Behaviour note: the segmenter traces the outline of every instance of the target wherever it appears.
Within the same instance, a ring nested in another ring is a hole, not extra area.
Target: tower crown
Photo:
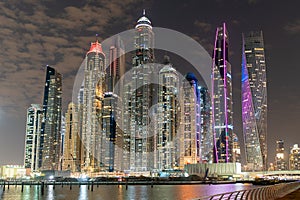
[[[151,22],[145,15],[145,10],[143,10],[143,16],[139,18],[135,27],[136,28],[143,26],[145,26],[151,28],[152,28]]]
[[[88,54],[93,52],[97,54],[99,54],[99,53],[104,55],[101,44],[100,44],[98,40],[95,41],[97,42],[92,42],[89,50],[87,53]]]

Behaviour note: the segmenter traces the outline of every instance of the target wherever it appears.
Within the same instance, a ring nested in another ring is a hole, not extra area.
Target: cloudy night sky
[[[146,14],[152,22],[152,26],[172,29],[183,33],[197,40],[211,54],[214,41],[216,27],[226,21],[229,34],[230,62],[232,66],[234,98],[234,123],[235,131],[243,143],[241,123],[240,83],[241,65],[241,33],[253,30],[262,30],[264,35],[267,70],[268,92],[268,138],[269,162],[274,162],[275,141],[282,138],[285,142],[286,151],[292,145],[300,142],[300,104],[299,75],[300,17],[299,10],[300,4],[298,0],[281,1],[267,0],[162,0],[145,1],[131,0],[89,0],[85,1],[59,0],[2,0],[0,4],[0,135],[0,164],[23,164],[26,110],[32,103],[42,103],[45,75],[45,66],[50,65],[57,69],[63,76],[63,104],[64,112],[71,99],[74,78],[83,60],[91,42],[95,41],[95,33],[99,34],[100,41],[122,31],[134,28],[136,21],[142,14],[142,10],[146,8]],[[184,66],[178,66],[174,63],[175,67],[179,68]]]

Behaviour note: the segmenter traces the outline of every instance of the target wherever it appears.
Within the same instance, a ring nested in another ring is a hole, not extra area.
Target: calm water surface
[[[222,184],[218,185],[154,185],[153,187],[146,185],[129,185],[127,191],[125,186],[109,185],[99,185],[99,189],[95,185],[93,193],[84,185],[79,186],[73,185],[72,190],[67,186],[62,187],[57,184],[54,190],[52,186],[45,187],[45,191],[43,196],[41,195],[40,186],[31,186],[25,184],[23,194],[21,191],[21,186],[16,187],[11,185],[9,191],[7,188],[3,193],[3,187],[0,187],[0,199],[3,200],[133,200],[137,199],[141,200],[145,199],[166,200],[178,200],[193,199],[199,197],[208,196],[216,194],[240,190],[256,187],[251,184]]]

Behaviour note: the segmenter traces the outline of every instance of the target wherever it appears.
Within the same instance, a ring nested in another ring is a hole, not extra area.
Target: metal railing
[[[265,186],[248,190],[242,190],[231,192],[219,194],[198,198],[196,199],[199,200],[221,200],[225,199],[232,200],[230,199],[239,200],[271,200],[280,198],[300,188],[300,181],[296,181],[298,182],[286,183],[282,183],[269,186]]]

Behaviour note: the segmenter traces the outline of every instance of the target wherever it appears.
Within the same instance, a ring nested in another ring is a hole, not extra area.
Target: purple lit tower
[[[233,162],[232,149],[233,124],[232,97],[232,87],[231,66],[228,60],[228,34],[226,29],[226,25],[224,22],[222,26],[217,28],[216,33],[214,49],[213,53],[212,76],[212,118],[213,138],[214,146],[213,150],[214,154],[214,162],[217,163],[221,162],[224,163]]]
[[[242,108],[243,130],[245,145],[247,169],[251,171],[259,171],[267,169],[267,147],[266,143],[267,129],[267,94],[266,71],[263,37],[262,32],[251,32],[245,36],[243,34],[243,45],[242,68]]]

